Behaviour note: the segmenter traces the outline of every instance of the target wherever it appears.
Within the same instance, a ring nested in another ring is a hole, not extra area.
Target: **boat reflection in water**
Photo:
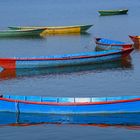
[[[71,125],[88,126],[92,126],[107,127],[111,126],[120,128],[121,127],[129,129],[140,129],[140,113],[118,114],[114,114],[106,115],[108,114],[97,115],[99,114],[93,115],[62,115],[44,114],[39,114],[21,113],[15,113],[1,112],[0,115],[0,126],[30,126],[35,125],[48,124]]]
[[[66,74],[77,73],[81,74],[87,72],[100,72],[108,70],[114,71],[115,70],[121,70],[130,69],[132,68],[131,59],[132,58],[128,57],[127,58],[116,61],[102,63],[102,64],[85,65],[73,66],[62,67],[52,68],[48,68],[30,69],[1,69],[0,76],[0,80],[3,80],[21,77],[30,77],[39,75],[43,76],[41,75],[62,74]]]

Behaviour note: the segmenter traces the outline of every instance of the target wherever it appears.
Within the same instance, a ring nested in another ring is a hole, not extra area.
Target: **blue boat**
[[[73,73],[85,74],[86,71],[86,73],[97,72],[103,72],[107,70],[111,70],[112,71],[116,70],[116,69],[120,71],[121,70],[125,70],[132,69],[132,66],[131,61],[128,57],[127,59],[118,60],[118,61],[109,62],[109,63],[107,62],[99,64],[97,64],[91,65],[93,64],[87,65],[69,66],[65,67],[49,68],[33,69],[6,69],[1,71],[0,74],[0,80],[6,80],[16,78],[26,77],[41,76],[43,75],[48,76],[57,74],[62,75],[67,75]]]
[[[133,113],[140,113],[140,96],[128,96],[108,97],[91,97],[87,98],[77,97],[50,97],[30,96],[23,96],[5,95],[1,95],[0,100],[0,112],[7,112],[26,113],[33,113],[52,114],[106,114]]]
[[[129,48],[133,47],[133,44],[131,43],[127,43],[119,41],[113,40],[102,38],[95,38],[95,42],[98,48],[98,49],[102,50],[115,49]]]
[[[97,126],[102,127],[115,126],[119,128],[120,127],[132,129],[136,128],[140,128],[140,113],[122,114],[118,114],[100,115],[101,114],[93,115],[63,115],[45,114],[36,114],[28,113],[30,114],[24,113],[17,113],[1,112],[0,115],[0,126],[30,126],[34,125],[49,124],[58,125],[56,124],[63,125],[70,125],[89,126]]]
[[[57,67],[64,66],[81,65],[90,64],[94,64],[106,62],[111,61],[119,60],[129,55],[133,50],[133,49],[131,46],[130,48],[126,48],[110,50],[95,52],[86,52],[74,54],[55,55],[48,56],[30,57],[20,57],[4,58],[0,58],[0,65],[1,71],[4,69],[27,69],[44,68]]]

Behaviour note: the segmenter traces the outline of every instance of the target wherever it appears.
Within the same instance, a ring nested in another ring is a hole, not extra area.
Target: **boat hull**
[[[14,30],[15,29],[21,30],[24,29],[37,29],[46,28],[42,33],[42,35],[55,34],[62,34],[77,33],[82,33],[86,32],[89,28],[93,26],[94,25],[77,25],[75,26],[58,26],[54,27],[56,26],[52,27],[54,26],[50,27],[52,26],[38,27],[31,27],[33,26],[29,27],[17,27],[19,26],[15,27],[9,27],[9,28]]]
[[[129,9],[124,9],[126,10],[100,10],[98,11],[101,16],[105,16],[114,15],[118,15],[127,14],[128,10]]]
[[[106,114],[133,113],[140,113],[140,100],[139,96],[124,96],[112,97],[92,98],[63,98],[65,97],[59,98],[47,97],[27,96],[10,96],[4,95],[0,100],[0,112],[4,112],[31,113],[53,114]]]
[[[41,36],[41,33],[45,30],[43,29],[28,29],[24,30],[12,30],[0,31],[0,37],[20,37],[35,36]]]
[[[140,36],[129,36],[132,41],[136,44],[140,44]]]
[[[133,49],[134,48],[128,48],[130,49],[118,50],[112,50],[97,52],[87,52],[76,54],[59,55],[53,56],[48,56],[40,57],[34,58],[36,57],[18,58],[0,58],[0,67],[3,69],[25,69],[42,68],[48,68],[55,67],[68,66],[77,65],[94,64],[101,63],[105,62],[118,60],[123,58],[129,55]]]
[[[46,124],[61,124],[66,125],[70,124],[71,125],[90,126],[108,127],[109,126],[124,127],[131,129],[136,128],[139,126],[140,126],[140,113],[135,113],[129,114],[131,113],[125,114],[118,114],[100,115],[64,115],[40,114],[36,114],[28,113],[30,114],[24,113],[11,113],[3,112],[1,113],[0,114],[0,126],[28,126]]]
[[[115,49],[129,48],[133,47],[133,44],[131,43],[127,43],[119,41],[113,40],[102,38],[95,38],[95,42],[97,46],[96,47],[97,50],[107,50],[114,49],[117,50]]]
[[[0,72],[0,80],[4,80],[11,79],[19,77],[30,77],[42,75],[61,74],[67,74],[74,73],[83,74],[83,72],[91,71],[96,73],[96,72],[100,71],[100,72],[104,71],[109,70],[113,71],[117,69],[118,70],[124,69],[125,68],[127,70],[132,68],[131,60],[128,57],[127,59],[117,60],[119,61],[108,62],[110,63],[106,62],[101,64],[97,64],[91,65],[93,64],[88,65],[84,65],[72,66],[62,67],[46,68],[41,68],[36,69],[36,68],[32,70],[33,69],[5,69]]]

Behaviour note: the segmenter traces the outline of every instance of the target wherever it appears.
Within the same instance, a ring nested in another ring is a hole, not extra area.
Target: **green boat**
[[[13,30],[17,30],[18,28],[18,30],[29,29],[40,29],[45,28],[44,33],[43,31],[42,35],[49,35],[54,34],[52,35],[57,34],[66,34],[77,33],[81,34],[79,33],[85,33],[89,28],[93,26],[94,25],[76,25],[72,26],[15,26],[7,27]]]
[[[100,10],[98,11],[100,15],[101,16],[105,16],[114,15],[118,15],[127,14],[128,10],[129,9],[121,9],[119,10]]]
[[[36,36],[41,36],[41,34],[44,30],[44,28],[40,29],[31,29],[17,30],[0,30],[0,37],[21,37]]]

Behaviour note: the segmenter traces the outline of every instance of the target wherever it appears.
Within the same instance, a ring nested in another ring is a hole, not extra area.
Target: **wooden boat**
[[[51,34],[62,34],[77,33],[85,33],[89,28],[93,26],[94,25],[77,25],[73,26],[46,26],[42,27],[44,26],[40,27],[39,26],[37,27],[38,26],[34,27],[36,26],[24,27],[20,26],[22,27],[18,26],[14,27],[9,27],[9,28],[14,30],[17,29],[15,30],[19,29],[17,30],[28,29],[43,29],[41,28],[45,29],[43,28],[47,29],[43,31],[45,32],[41,33],[44,35]]]
[[[140,36],[130,36],[129,34],[130,39],[134,42],[134,48],[138,50],[140,50]]]
[[[95,38],[95,42],[99,49],[102,50],[114,49],[129,48],[133,47],[133,44],[131,43],[127,43],[119,41],[107,39],[105,38]]]
[[[4,69],[26,69],[45,68],[55,67],[66,66],[79,65],[90,64],[94,64],[106,62],[111,61],[119,60],[129,55],[133,50],[133,48],[121,48],[123,49],[101,51],[97,52],[86,52],[74,54],[55,55],[49,56],[31,57],[18,57],[4,58],[0,58],[0,67],[1,71]]]
[[[26,113],[34,113],[53,114],[86,114],[84,115],[91,114],[111,114],[116,113],[114,114],[127,113],[140,113],[140,96],[127,96],[107,97],[95,97],[85,98],[81,98],[75,97],[77,98],[69,97],[50,97],[30,96],[26,96],[6,95],[1,95],[0,98],[0,112],[7,112]]]
[[[101,16],[105,16],[114,15],[118,15],[127,14],[128,10],[129,9],[121,9],[117,10],[100,10],[98,11]]]
[[[130,39],[136,44],[140,44],[140,36],[133,36],[129,35]]]
[[[129,59],[123,59],[121,60],[110,62],[108,64],[108,62],[100,64],[88,65],[68,66],[66,67],[48,68],[31,69],[5,69],[0,72],[0,80],[6,80],[16,78],[28,77],[39,76],[45,75],[45,76],[49,75],[48,76],[57,74],[61,75],[68,74],[66,75],[73,73],[85,74],[85,72],[89,72],[89,73],[93,72],[95,73],[100,71],[101,72],[106,72],[104,71],[109,70],[113,71],[117,69],[117,70],[121,70],[123,69],[127,70],[132,68],[131,60]]]
[[[117,60],[119,61],[108,62],[110,63],[106,62],[101,64],[87,65],[70,66],[64,67],[47,68],[31,69],[5,69],[0,72],[0,80],[6,80],[15,78],[30,77],[37,76],[41,76],[60,75],[66,75],[74,73],[74,74],[77,73],[81,75],[86,73],[90,73],[92,72],[96,73],[101,72],[106,72],[104,71],[109,70],[113,71],[116,70],[116,69],[120,71],[121,70],[127,70],[132,69],[132,67],[131,60],[127,58],[128,59]]]
[[[43,28],[41,29],[31,29],[17,30],[1,30],[0,33],[0,37],[20,37],[35,36],[41,36],[41,33],[45,30]]]
[[[120,128],[120,127],[132,129],[135,128],[140,128],[140,113],[113,114],[106,114],[100,115],[102,114],[84,115],[75,115],[77,114],[71,115],[64,115],[66,114],[61,115],[57,114],[58,115],[52,114],[46,114],[28,113],[15,113],[5,112],[1,112],[0,115],[0,126],[28,126],[46,124],[53,124],[58,125],[56,124],[63,125],[77,125],[87,127],[85,126],[90,126],[107,127],[111,126],[115,127]]]

